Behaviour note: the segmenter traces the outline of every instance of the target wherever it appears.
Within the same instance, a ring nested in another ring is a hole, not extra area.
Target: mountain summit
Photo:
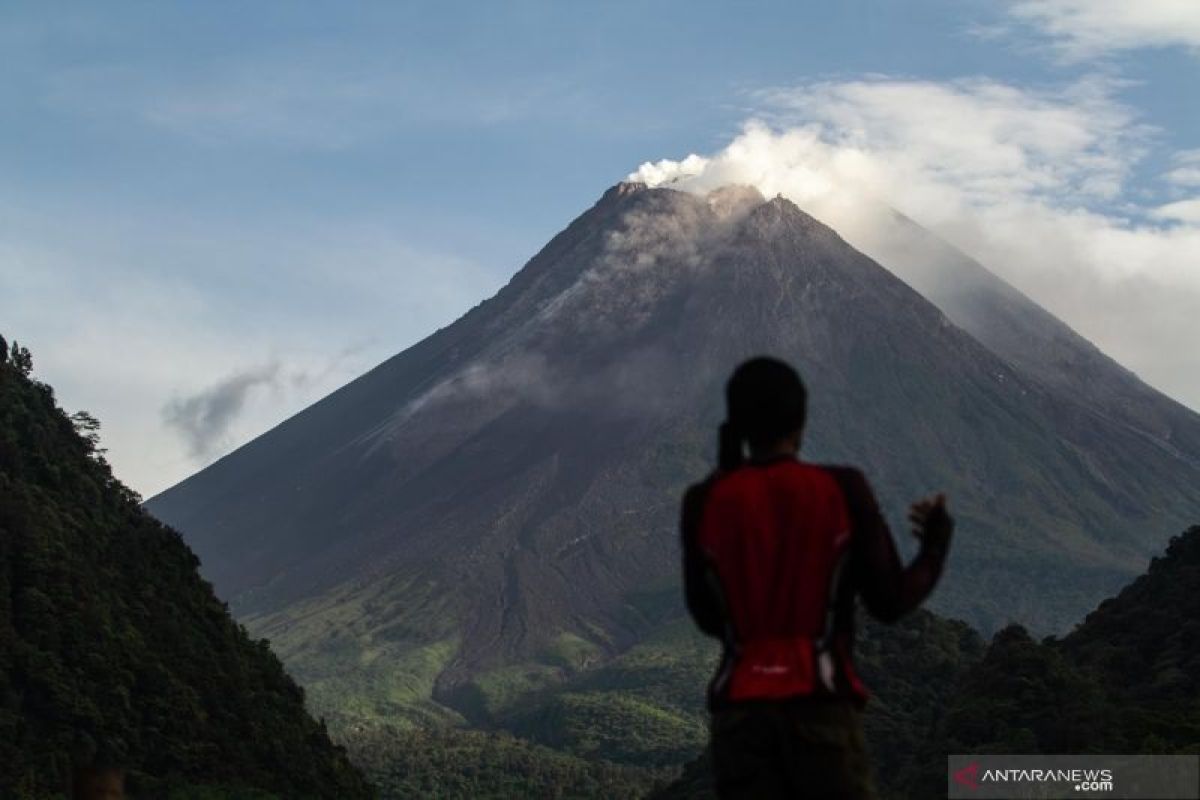
[[[680,614],[676,517],[681,489],[711,468],[725,377],[742,358],[767,352],[795,362],[810,387],[810,420],[803,451],[808,459],[855,463],[871,477],[886,508],[899,514],[911,499],[935,489],[948,492],[961,531],[934,606],[992,631],[1013,618],[1041,631],[1062,630],[1143,567],[1148,557],[1200,510],[1200,459],[1177,444],[1200,441],[1200,418],[1171,404],[1172,446],[1135,423],[1139,405],[1127,402],[1122,419],[1080,399],[1079,385],[1046,379],[1037,365],[967,332],[963,308],[947,313],[788,200],[730,186],[705,196],[623,182],[544,246],[494,298],[148,503],[152,512],[183,532],[216,588],[257,634],[266,635],[316,696],[340,697],[359,680],[400,682],[404,699],[466,708],[463,687],[485,676],[521,681],[602,661]],[[972,298],[1003,292],[1005,304],[1046,323],[1002,341],[1035,341],[1070,330],[989,273]],[[1106,358],[1088,362],[1111,407],[1123,391],[1161,398]]]

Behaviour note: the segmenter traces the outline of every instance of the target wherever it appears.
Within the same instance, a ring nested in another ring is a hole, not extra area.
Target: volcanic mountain
[[[915,256],[895,275],[783,197],[766,200],[753,189],[729,186],[705,196],[623,182],[548,243],[495,297],[148,503],[151,512],[183,532],[216,589],[256,634],[267,636],[314,697],[342,704],[369,686],[386,706],[441,714],[448,705],[470,714],[496,693],[529,689],[555,670],[581,670],[621,652],[680,614],[676,518],[681,491],[712,465],[724,378],[742,358],[768,352],[796,363],[811,389],[805,458],[859,464],[895,517],[918,495],[944,489],[959,521],[959,535],[935,607],[991,631],[1014,619],[1040,631],[1061,630],[1143,568],[1150,555],[1200,513],[1200,417],[1155,392],[1007,284],[907,220],[896,218],[908,237],[940,252],[935,275]]]

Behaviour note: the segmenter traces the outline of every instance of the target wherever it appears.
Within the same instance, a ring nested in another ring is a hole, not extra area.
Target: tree
[[[94,455],[99,455],[105,453],[106,449],[98,447],[100,439],[99,431],[101,422],[87,411],[81,410],[71,415],[70,419],[76,431],[87,444],[89,452]]]
[[[28,349],[20,346],[18,342],[14,340],[11,345],[10,352],[10,359],[21,375],[28,376],[32,370],[32,357]]]

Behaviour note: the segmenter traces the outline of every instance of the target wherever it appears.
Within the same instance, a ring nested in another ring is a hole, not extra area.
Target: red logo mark
[[[972,763],[967,766],[953,773],[953,781],[970,789],[975,790],[979,788],[978,777],[979,763]]]

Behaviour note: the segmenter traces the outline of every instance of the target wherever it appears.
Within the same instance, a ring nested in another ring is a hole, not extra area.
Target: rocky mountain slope
[[[1200,422],[1100,356],[1088,367],[1116,400],[1081,403],[1079,384],[1053,380],[1052,358],[1021,358],[1023,337],[1039,341],[1069,330],[991,277],[973,291],[999,310],[972,335],[966,310],[950,315],[787,200],[729,187],[706,197],[621,183],[558,235],[497,294],[461,318],[148,503],[153,514],[179,528],[201,557],[205,574],[256,634],[267,636],[321,708],[355,717],[401,717],[415,722],[496,720],[525,698],[572,680],[653,636],[680,614],[675,519],[681,489],[710,467],[724,377],[741,358],[766,351],[796,362],[811,387],[807,458],[861,464],[891,511],[930,489],[949,492],[962,531],[935,607],[990,631],[1016,619],[1041,632],[1064,629],[1136,573],[1151,553],[1200,512],[1200,469],[1191,450]],[[1144,410],[1146,396],[1171,419],[1165,424]],[[1013,328],[1011,346],[988,328]]]

